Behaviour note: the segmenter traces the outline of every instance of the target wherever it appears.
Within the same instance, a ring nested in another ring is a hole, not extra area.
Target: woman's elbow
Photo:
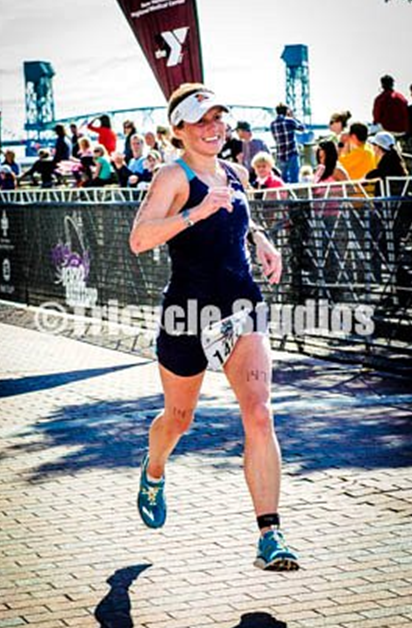
[[[129,238],[129,245],[132,252],[136,255],[143,252],[144,250],[141,239],[140,238],[136,233],[132,232]]]
[[[134,228],[131,233],[129,239],[129,245],[132,252],[137,255],[146,251],[151,249],[151,247],[144,236],[143,238],[139,228]]]

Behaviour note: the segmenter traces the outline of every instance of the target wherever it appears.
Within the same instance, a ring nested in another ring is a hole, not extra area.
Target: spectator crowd
[[[350,110],[334,111],[330,117],[328,135],[318,138],[314,154],[316,163],[302,163],[302,151],[298,136],[306,131],[305,126],[283,102],[275,107],[276,115],[270,125],[271,147],[255,133],[249,121],[240,119],[234,126],[227,125],[225,142],[220,154],[222,159],[243,164],[248,171],[251,189],[262,190],[298,183],[339,183],[346,180],[385,179],[390,176],[409,176],[402,153],[412,152],[412,102],[408,104],[407,98],[396,90],[393,77],[386,75],[381,78],[381,90],[372,103],[372,126],[357,120],[350,123],[352,116]],[[116,134],[109,116],[104,114],[89,121],[79,128],[75,123],[70,124],[68,133],[63,124],[56,124],[54,146],[40,148],[33,164],[23,172],[13,151],[8,149],[3,152],[0,170],[0,190],[13,190],[26,179],[45,188],[68,183],[77,187],[99,187],[114,185],[146,190],[157,169],[179,157],[179,150],[173,142],[172,129],[166,126],[140,131],[131,119],[123,120],[123,133]],[[410,96],[412,101],[412,84]]]

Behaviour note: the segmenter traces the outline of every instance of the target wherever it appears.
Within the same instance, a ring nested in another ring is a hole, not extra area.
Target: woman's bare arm
[[[178,213],[185,203],[189,194],[189,187],[186,176],[180,166],[172,164],[159,169],[154,178],[136,216],[129,239],[131,250],[137,254],[151,249],[163,244],[188,227],[187,217],[193,223],[203,220],[223,207],[232,212],[232,207],[229,188],[221,188],[211,189],[199,205],[189,210],[189,217]]]

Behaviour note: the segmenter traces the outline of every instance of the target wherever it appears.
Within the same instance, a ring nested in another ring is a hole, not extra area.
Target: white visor
[[[205,91],[199,91],[190,95],[180,102],[172,112],[170,116],[170,121],[173,126],[177,126],[183,121],[190,123],[196,123],[211,109],[218,106],[226,112],[230,111],[225,104],[224,106],[216,97],[214,93]]]

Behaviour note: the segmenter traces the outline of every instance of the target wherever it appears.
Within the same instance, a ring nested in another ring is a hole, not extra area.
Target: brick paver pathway
[[[390,628],[412,626],[412,515],[411,390],[408,382],[347,366],[282,355],[275,356],[273,401],[284,458],[282,513],[287,540],[301,554],[302,568],[298,573],[263,573],[253,567],[256,538],[254,518],[241,471],[242,434],[236,405],[222,375],[208,373],[194,427],[182,440],[169,465],[167,479],[169,514],[167,525],[160,531],[146,530],[136,514],[135,499],[141,458],[145,448],[148,425],[163,403],[155,364],[134,355],[2,323],[0,327],[1,375],[0,433],[0,628],[23,626],[46,628],[217,628],[373,628]]]

